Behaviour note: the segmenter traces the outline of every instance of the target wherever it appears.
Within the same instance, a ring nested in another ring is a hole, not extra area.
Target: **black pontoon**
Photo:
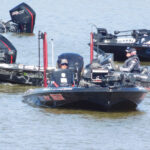
[[[137,49],[137,53],[141,61],[150,61],[150,30],[144,29],[135,30],[119,31],[114,31],[114,34],[110,34],[105,28],[97,28],[97,32],[93,34],[94,48],[95,51],[98,51],[99,48],[107,53],[113,53],[114,55],[114,60],[118,61],[122,61],[126,59],[125,50],[128,47],[133,47]]]

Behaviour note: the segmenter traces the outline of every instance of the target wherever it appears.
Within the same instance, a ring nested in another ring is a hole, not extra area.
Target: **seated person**
[[[136,49],[134,48],[127,47],[126,52],[126,57],[128,58],[124,63],[122,67],[120,67],[120,71],[128,72],[135,73],[140,73],[140,62],[138,57],[136,53]]]
[[[73,88],[75,84],[74,83],[74,72],[70,69],[68,69],[68,63],[67,59],[62,59],[59,65],[59,68],[61,68],[57,70],[52,72],[51,77],[50,81],[51,79],[51,81],[49,85],[49,87],[67,87],[72,86]]]
[[[68,67],[68,60],[66,59],[62,59],[59,65],[59,68],[62,69],[67,69]]]

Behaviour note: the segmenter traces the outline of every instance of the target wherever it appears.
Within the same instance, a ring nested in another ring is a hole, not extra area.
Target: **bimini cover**
[[[15,63],[16,59],[17,52],[16,48],[12,45],[10,41],[8,41],[5,37],[0,34],[0,63],[9,63],[7,64],[11,63]]]
[[[14,8],[10,10],[10,15],[13,22],[19,25],[19,30],[20,32],[31,33],[33,32],[35,21],[36,14],[34,10],[28,5],[26,3],[22,3],[20,4]]]
[[[73,69],[79,72],[81,72],[84,64],[83,59],[83,57],[78,54],[74,53],[64,53],[58,56],[58,62],[57,60],[58,66],[59,66],[62,59],[67,59],[68,61],[68,63],[69,69]]]

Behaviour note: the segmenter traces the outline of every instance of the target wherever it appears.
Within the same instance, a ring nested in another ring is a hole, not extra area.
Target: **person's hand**
[[[118,71],[120,71],[120,66],[119,65],[115,65],[115,69]]]

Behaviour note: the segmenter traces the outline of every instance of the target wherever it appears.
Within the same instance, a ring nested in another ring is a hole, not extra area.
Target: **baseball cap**
[[[128,53],[136,52],[136,49],[135,48],[127,47],[125,51]]]
[[[66,59],[61,59],[61,64],[60,62],[61,65],[64,64],[68,65],[68,60]]]

